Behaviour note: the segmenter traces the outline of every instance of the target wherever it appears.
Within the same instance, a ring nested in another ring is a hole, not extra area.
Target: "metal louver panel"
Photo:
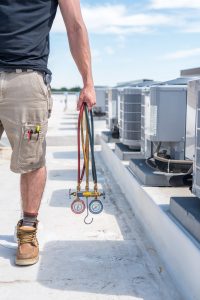
[[[131,146],[140,146],[141,142],[141,115],[142,93],[142,89],[134,88],[125,88],[123,92],[121,93],[120,112],[120,134],[121,142],[126,145]]]

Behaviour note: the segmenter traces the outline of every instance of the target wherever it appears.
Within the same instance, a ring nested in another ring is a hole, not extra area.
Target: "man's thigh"
[[[12,148],[11,167],[11,171],[18,173],[26,173],[37,169],[45,165],[46,142],[45,140],[48,124],[49,92],[47,87],[43,81],[42,74],[35,71],[29,73],[25,72],[19,74],[13,73],[5,73],[5,79],[2,85],[2,96],[0,100],[0,119],[10,142]]]

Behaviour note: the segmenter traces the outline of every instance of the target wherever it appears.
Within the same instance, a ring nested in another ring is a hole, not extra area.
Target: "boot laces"
[[[37,244],[36,239],[36,229],[33,231],[31,231],[21,230],[19,228],[17,236],[19,241],[20,245],[28,243],[30,243],[34,245],[36,245]]]

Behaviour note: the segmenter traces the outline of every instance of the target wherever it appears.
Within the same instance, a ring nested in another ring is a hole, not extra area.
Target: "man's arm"
[[[71,53],[82,76],[84,87],[80,94],[79,103],[78,101],[77,109],[80,109],[82,102],[86,102],[90,110],[96,103],[96,99],[93,81],[92,75],[91,60],[91,56],[87,30],[82,17],[80,5],[80,0],[59,0],[59,4],[61,11],[65,24],[68,36]]]

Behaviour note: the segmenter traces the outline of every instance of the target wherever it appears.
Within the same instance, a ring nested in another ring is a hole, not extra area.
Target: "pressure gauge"
[[[100,214],[103,210],[103,205],[101,201],[99,200],[95,200],[97,199],[93,200],[92,200],[89,205],[89,211],[93,214]]]
[[[71,205],[71,209],[73,213],[74,212],[76,214],[82,214],[85,210],[86,207],[84,201],[78,198],[79,199],[74,200]]]

